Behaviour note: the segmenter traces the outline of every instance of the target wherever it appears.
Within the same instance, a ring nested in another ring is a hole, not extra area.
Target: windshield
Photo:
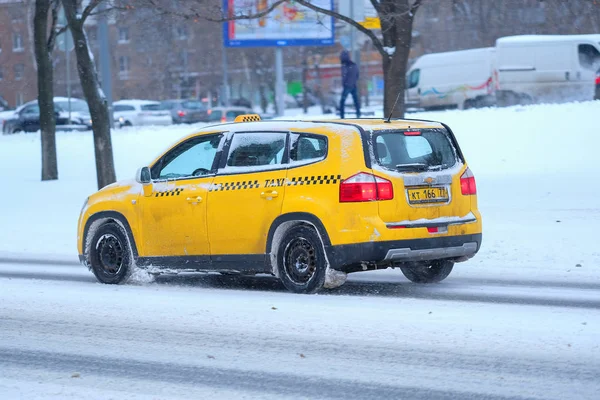
[[[83,101],[76,101],[72,100],[70,104],[71,111],[89,113],[89,109],[87,103]],[[69,102],[66,100],[62,101],[55,102],[60,108],[66,111],[70,110],[69,109]]]
[[[167,109],[163,105],[159,104],[146,104],[148,105],[143,105],[141,106],[141,110],[146,111],[158,111]]]
[[[386,131],[375,134],[373,138],[376,162],[384,168],[400,171],[437,170],[449,168],[455,165],[457,161],[457,154],[448,135],[444,129],[428,129],[426,130],[404,130]]]
[[[189,109],[200,110],[205,109],[204,105],[201,102],[197,101],[186,101],[182,103],[182,105],[184,108]]]

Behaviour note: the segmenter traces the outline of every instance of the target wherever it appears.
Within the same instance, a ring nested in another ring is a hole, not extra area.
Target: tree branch
[[[278,0],[273,3],[266,10],[252,14],[240,14],[232,16],[224,16],[221,18],[217,18],[203,17],[207,20],[213,22],[225,22],[233,20],[246,20],[260,18],[267,15],[280,5],[288,0]]]
[[[371,3],[378,14],[379,15],[381,10],[380,3],[376,0],[370,0],[371,2]]]
[[[172,9],[168,9],[162,6],[160,0],[146,0],[146,3],[153,7],[156,10],[163,14],[172,15],[188,20],[193,19],[193,20],[202,19],[211,22],[223,23],[224,22],[238,20],[247,20],[260,18],[269,14],[276,8],[289,0],[278,0],[273,3],[265,10],[252,14],[225,15],[219,6],[221,17],[212,17],[190,8],[189,12]]]
[[[56,30],[56,28],[58,17],[58,6],[59,0],[53,0],[52,3],[51,17],[52,15],[51,23],[50,32],[47,43],[47,50],[50,54],[52,52],[55,44],[56,38],[59,34]]]
[[[81,24],[84,24],[86,20],[91,14],[96,7],[104,0],[92,0],[86,7],[83,12],[81,18],[80,17]]]
[[[375,47],[383,57],[389,57],[389,55],[384,49],[383,45],[377,36],[369,29],[364,27],[354,20],[350,18],[333,11],[322,8],[314,5],[306,0],[295,0],[295,3],[302,5],[312,10],[332,17],[345,22],[352,26],[369,37],[372,41]]]
[[[411,7],[410,8],[410,12],[412,17],[414,17],[414,14],[422,4],[422,1],[424,0],[415,0]]]

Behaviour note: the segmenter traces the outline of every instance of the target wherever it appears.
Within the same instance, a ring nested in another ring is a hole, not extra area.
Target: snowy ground
[[[412,285],[394,270],[354,274],[344,287],[314,297],[286,294],[275,280],[266,278],[243,279],[212,276],[164,277],[152,284],[111,287],[96,284],[91,274],[76,263],[76,222],[84,198],[96,189],[91,132],[57,133],[60,181],[40,183],[39,135],[0,136],[0,170],[2,174],[0,205],[0,389],[3,398],[286,398],[518,398],[595,399],[600,389],[600,249],[597,233],[600,227],[600,190],[597,161],[600,102],[413,114],[409,117],[441,120],[453,128],[477,181],[484,226],[484,245],[476,258],[457,266],[446,282],[430,286]],[[113,139],[118,179],[128,178],[167,146],[196,127],[174,126],[114,130]]]

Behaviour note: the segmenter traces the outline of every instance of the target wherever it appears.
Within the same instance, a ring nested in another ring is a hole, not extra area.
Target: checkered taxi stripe
[[[210,192],[215,191],[228,191],[258,188],[260,187],[258,179],[253,181],[228,182],[222,183],[212,184],[209,190]]]
[[[310,185],[335,184],[341,180],[341,175],[326,175],[322,176],[312,176],[298,177],[294,177],[287,181],[287,186]]]
[[[157,192],[154,197],[177,196],[183,191],[183,188],[177,188],[173,189],[159,192]]]

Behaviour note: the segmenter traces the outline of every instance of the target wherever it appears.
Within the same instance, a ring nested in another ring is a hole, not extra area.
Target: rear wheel
[[[90,246],[88,253],[88,262],[94,274],[99,281],[106,284],[117,284],[126,280],[132,274],[132,254],[127,236],[122,227],[115,223],[106,223],[98,228],[91,239]]]
[[[325,281],[327,264],[322,242],[318,234],[313,228],[303,225],[291,228],[284,236],[280,243],[277,255],[277,264],[279,276],[285,287],[292,292],[297,293],[314,293],[323,287]]]
[[[432,261],[427,264],[418,266],[401,266],[400,268],[405,277],[411,281],[417,283],[435,283],[444,280],[451,272],[455,263],[448,260],[435,260],[437,261]]]

